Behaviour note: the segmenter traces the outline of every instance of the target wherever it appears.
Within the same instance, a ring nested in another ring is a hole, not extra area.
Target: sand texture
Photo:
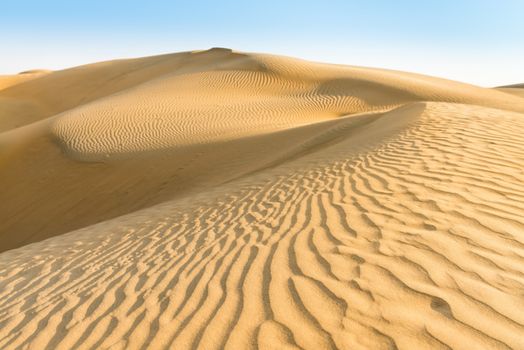
[[[215,49],[100,63],[54,72],[38,71],[0,78],[0,349],[524,349],[524,103],[519,86],[488,89],[443,79],[395,71],[315,63],[284,57]]]
[[[517,84],[513,85],[498,87],[497,90],[500,91],[518,96],[524,98],[524,84]]]

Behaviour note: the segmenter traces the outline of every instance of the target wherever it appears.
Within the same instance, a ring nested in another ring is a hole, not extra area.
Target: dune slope
[[[216,49],[83,67],[60,72],[80,86],[85,78],[70,71],[122,72],[123,83],[98,81],[106,89],[84,98],[85,87],[76,87],[69,101],[58,107],[40,90],[55,72],[6,88],[15,100],[27,89],[50,109],[31,115],[27,124],[0,133],[0,179],[5,188],[0,195],[0,261],[0,349],[91,349],[515,349],[524,348],[524,208],[524,99],[503,92],[408,73],[311,63],[294,59]]]
[[[511,94],[519,97],[523,97],[524,99],[524,84],[514,84],[516,85],[503,86],[496,88],[496,90]]]
[[[14,248],[60,234],[172,199],[198,192],[272,164],[321,131],[337,120],[358,114],[386,111],[408,103],[431,100],[474,104],[515,111],[524,111],[522,100],[505,93],[445,80],[406,73],[365,68],[329,65],[276,56],[240,53],[220,48],[208,50],[94,64],[46,74],[38,78],[17,84],[0,91],[0,98],[16,101],[16,108],[3,116],[5,131],[0,134],[0,181],[5,189],[0,192],[0,251]]]

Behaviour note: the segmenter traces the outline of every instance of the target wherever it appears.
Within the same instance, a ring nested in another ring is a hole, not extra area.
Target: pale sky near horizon
[[[11,74],[35,68],[60,69],[83,64],[119,58],[147,56],[156,54],[209,48],[215,46],[228,47],[242,51],[273,53],[332,63],[387,68],[438,76],[485,86],[495,86],[524,82],[524,0],[417,0],[360,0],[338,0],[312,1],[306,0],[224,1],[184,1],[84,0],[70,1],[0,0],[0,74]]]

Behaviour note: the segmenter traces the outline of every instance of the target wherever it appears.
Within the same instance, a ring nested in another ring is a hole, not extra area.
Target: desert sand
[[[97,63],[59,71],[30,71],[0,79],[0,349],[524,349],[524,86],[487,88],[405,72],[309,62],[293,58],[216,49]]]
[[[519,84],[504,86],[497,88],[497,90],[511,94],[513,94],[520,97],[524,97],[524,82],[523,84]]]

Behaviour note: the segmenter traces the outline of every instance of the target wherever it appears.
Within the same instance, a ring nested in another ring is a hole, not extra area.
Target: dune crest
[[[290,58],[215,49],[95,64],[51,73],[0,90],[0,101],[22,112],[21,125],[15,126],[16,114],[0,115],[4,129],[0,136],[0,250],[0,349],[74,349],[524,349],[524,170],[524,99],[506,92],[402,72],[314,63]],[[60,102],[45,89],[48,85],[65,94]]]

